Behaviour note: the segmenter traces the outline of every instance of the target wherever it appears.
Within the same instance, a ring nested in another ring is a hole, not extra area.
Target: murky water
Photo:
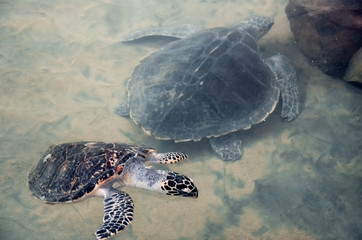
[[[287,0],[264,1],[259,0],[241,1],[134,1],[0,1],[0,239],[94,239],[94,233],[102,222],[103,214],[102,198],[93,198],[74,204],[48,205],[32,197],[27,185],[27,176],[49,145],[63,142],[89,140],[146,144],[164,151],[185,151],[191,159],[168,168],[193,178],[200,192],[198,199],[171,197],[139,189],[124,188],[132,197],[136,206],[133,224],[113,239],[362,239],[362,233],[362,173],[362,122],[362,92],[338,80],[329,78],[311,65],[296,48],[284,11]],[[264,123],[240,134],[246,148],[242,160],[235,162],[223,162],[216,157],[207,141],[177,144],[158,141],[145,135],[140,128],[128,119],[120,118],[113,110],[126,96],[125,84],[140,60],[158,49],[160,45],[129,45],[121,43],[121,39],[132,31],[157,26],[174,26],[191,23],[207,27],[223,26],[237,22],[255,13],[275,17],[274,27],[259,43],[266,57],[280,52],[289,57],[297,69],[302,99],[301,114],[294,122],[282,122],[278,108]]]

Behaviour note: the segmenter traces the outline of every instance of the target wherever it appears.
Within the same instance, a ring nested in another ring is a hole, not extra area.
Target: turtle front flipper
[[[234,161],[238,160],[242,157],[243,153],[242,140],[233,134],[227,134],[227,135],[216,137],[210,139],[210,143],[214,151],[225,161]]]
[[[98,239],[106,239],[116,234],[121,231],[129,225],[133,221],[133,216],[134,204],[130,196],[126,193],[115,189],[105,190],[106,192],[104,200],[104,214],[103,223],[100,227],[95,234]]]
[[[204,29],[200,26],[189,24],[184,25],[175,27],[159,27],[146,29],[134,32],[126,36],[123,40],[123,42],[129,42],[145,38],[154,36],[155,37],[162,37],[175,38],[177,39],[182,38],[186,38]]]
[[[294,120],[299,113],[299,92],[297,83],[297,79],[295,70],[293,66],[288,59],[284,55],[278,54],[267,59],[266,62],[271,69],[274,73],[277,79],[279,86],[282,99],[282,110],[281,114],[282,118],[284,118],[288,121]]]
[[[148,156],[148,160],[149,160],[154,163],[165,164],[171,164],[176,163],[182,160],[187,159],[187,155],[185,153],[177,152],[159,153],[155,152],[151,152]]]

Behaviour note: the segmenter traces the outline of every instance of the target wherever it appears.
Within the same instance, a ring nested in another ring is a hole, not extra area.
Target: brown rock
[[[344,76],[344,80],[351,83],[356,85],[362,87],[362,48],[357,52],[356,52],[352,58],[349,63],[349,66]]]
[[[285,10],[290,22],[291,29],[294,34],[298,46],[302,53],[323,71],[329,75],[342,78],[345,73],[351,58],[362,46],[362,0],[290,0]]]

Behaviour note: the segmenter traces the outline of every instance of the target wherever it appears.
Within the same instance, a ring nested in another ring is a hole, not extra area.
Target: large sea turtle
[[[210,138],[211,147],[225,160],[236,160],[241,158],[243,152],[241,140],[232,133],[237,131],[249,129],[252,125],[262,122],[275,108],[281,94],[282,108],[281,116],[288,121],[295,119],[299,112],[298,91],[295,69],[286,57],[279,54],[263,60],[259,51],[257,43],[258,39],[268,32],[273,24],[273,18],[256,16],[230,27],[214,28],[197,32],[193,31],[188,35],[183,27],[179,33],[175,28],[167,29],[159,28],[133,34],[126,39],[130,41],[153,35],[172,36],[182,38],[168,44],[163,48],[147,57],[136,67],[128,84],[128,101],[117,108],[116,112],[122,116],[128,115],[148,133],[153,135],[157,139],[171,139],[177,142],[186,141],[197,141],[203,138]],[[185,29],[195,30],[189,27]]]
[[[132,221],[134,205],[130,195],[115,188],[123,186],[137,187],[172,195],[177,195],[185,197],[198,197],[198,191],[191,179],[178,173],[160,170],[153,170],[144,166],[145,161],[153,163],[175,163],[187,157],[184,153],[157,153],[154,149],[131,145],[115,143],[91,142],[78,142],[74,143],[67,143],[51,146],[39,162],[36,168],[29,173],[29,187],[35,197],[48,203],[62,203],[77,202],[90,197],[104,197],[104,214],[103,223],[95,234],[98,239],[105,239],[124,229]]]

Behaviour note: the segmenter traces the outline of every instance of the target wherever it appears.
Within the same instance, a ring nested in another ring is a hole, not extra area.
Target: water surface
[[[63,142],[89,140],[146,144],[157,148],[161,151],[184,151],[190,156],[189,160],[169,167],[172,171],[180,172],[194,179],[200,191],[198,200],[172,197],[133,188],[124,188],[132,197],[136,206],[133,224],[113,239],[362,239],[362,233],[362,173],[362,124],[361,91],[323,74],[302,56],[296,47],[284,10],[287,0],[211,1],[143,1],[139,0],[109,1],[12,1],[0,1],[0,235],[2,239],[94,239],[94,233],[101,223],[103,215],[102,198],[92,198],[76,204],[48,205],[32,197],[27,186],[27,176],[49,145]],[[177,144],[158,141],[144,134],[140,128],[127,119],[121,118],[114,113],[115,107],[126,98],[126,83],[138,62],[162,46],[154,45],[129,45],[121,43],[121,39],[132,31],[156,26],[174,26],[191,23],[206,27],[226,26],[244,19],[254,14],[268,15],[276,19],[273,28],[259,43],[265,57],[282,52],[296,65],[301,91],[301,115],[291,123],[281,121],[279,108],[265,122],[240,134],[244,142],[245,152],[241,161],[223,162],[216,157],[207,141]]]

